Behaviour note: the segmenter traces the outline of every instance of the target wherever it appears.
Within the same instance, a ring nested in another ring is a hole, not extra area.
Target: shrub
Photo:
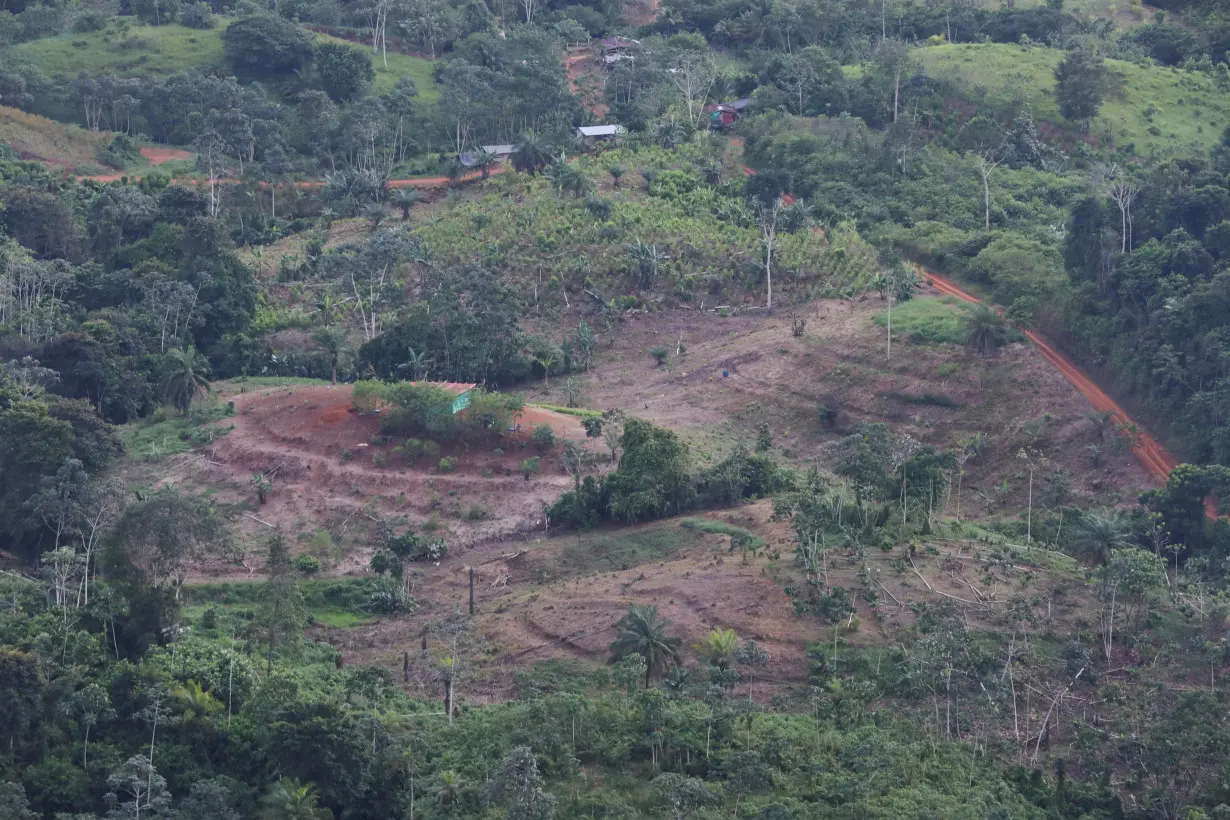
[[[650,349],[649,354],[660,367],[669,358],[669,352],[667,348],[659,346]]]
[[[445,474],[453,472],[455,470],[457,463],[457,459],[454,457],[444,457],[439,460],[437,467],[438,471]]]
[[[401,582],[393,578],[381,578],[374,587],[370,596],[369,605],[372,611],[382,614],[392,614],[412,611],[416,605],[412,598],[407,594]]]
[[[591,197],[586,200],[585,206],[588,211],[596,218],[604,221],[608,219],[611,213],[612,206],[610,201],[606,199],[598,197]]]
[[[318,573],[321,569],[321,563],[318,558],[310,555],[301,555],[295,559],[295,566],[298,571],[306,575],[312,575]]]
[[[86,10],[77,15],[73,22],[72,28],[74,32],[85,33],[97,31],[101,31],[106,28],[108,17],[102,11],[94,10]],[[72,43],[75,47],[76,42]]]
[[[555,444],[555,438],[553,429],[548,425],[539,425],[534,428],[532,436],[532,442],[539,450],[550,450]]]
[[[462,514],[463,519],[470,522],[475,522],[485,520],[492,517],[490,510],[482,504],[476,502],[467,506]]]
[[[359,381],[354,385],[352,393],[352,408],[356,411],[362,413],[374,412],[379,405],[383,387],[379,382],[367,381]]]
[[[439,456],[440,450],[440,446],[438,442],[429,440],[422,443],[422,453],[427,457],[434,460]]]
[[[123,169],[131,163],[142,159],[136,142],[126,135],[120,134],[113,138],[108,147],[99,153],[98,157],[100,161],[112,167]]]
[[[822,427],[826,429],[832,429],[836,426],[840,412],[835,408],[825,404],[821,404],[818,408],[818,418]]]
[[[532,474],[538,471],[540,463],[540,457],[534,456],[523,460],[520,468],[523,475],[524,479],[528,481]]]
[[[212,8],[207,2],[196,2],[185,5],[180,16],[180,22],[187,27],[199,29],[208,29],[213,27]]]
[[[909,404],[930,405],[955,409],[960,407],[959,403],[954,399],[944,394],[926,392],[919,394],[899,392],[890,392],[887,397]]]

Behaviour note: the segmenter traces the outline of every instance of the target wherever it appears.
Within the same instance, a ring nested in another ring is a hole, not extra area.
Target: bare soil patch
[[[544,453],[531,443],[533,424],[550,424],[558,439],[585,439],[579,419],[539,408],[528,408],[519,431],[493,431],[489,441],[468,443],[442,442],[438,453],[413,458],[403,450],[401,441],[382,438],[379,415],[360,415],[351,409],[351,387],[314,385],[269,389],[233,396],[236,414],[223,422],[234,428],[211,445],[190,469],[162,478],[163,482],[181,480],[209,488],[220,501],[241,505],[238,527],[252,545],[261,542],[271,526],[280,526],[306,548],[313,535],[324,529],[341,554],[322,556],[333,575],[364,571],[371,554],[368,531],[378,517],[403,516],[408,527],[436,532],[456,551],[478,542],[497,541],[542,527],[543,509],[573,483],[559,464],[558,447]],[[258,505],[250,481],[256,472],[271,478],[273,487],[264,505]],[[522,461],[539,455],[540,469],[527,481],[519,470]],[[234,575],[235,567],[213,567],[207,575]]]
[[[758,310],[725,317],[710,311],[689,310],[627,315],[589,373],[579,376],[583,405],[601,409],[615,407],[679,431],[702,461],[720,460],[738,440],[751,447],[761,424],[769,426],[776,455],[798,466],[830,464],[828,448],[860,422],[885,422],[929,445],[956,449],[963,438],[982,431],[990,443],[978,457],[965,464],[962,515],[1024,513],[1028,491],[1026,467],[1018,455],[1023,446],[1038,452],[1035,481],[1060,468],[1070,476],[1075,497],[1086,503],[1129,501],[1155,481],[1127,448],[1104,447],[1096,468],[1086,447],[1098,440],[1084,414],[1093,409],[1088,400],[1030,343],[1013,344],[986,359],[959,345],[916,345],[895,333],[891,360],[886,358],[885,331],[872,321],[885,307],[875,296],[859,301],[820,301],[769,316]],[[952,399],[954,408],[908,400],[929,393]],[[839,412],[834,428],[821,425],[818,408],[823,404]],[[662,346],[673,352],[667,366],[657,366],[647,351]],[[790,329],[795,318],[806,319],[804,336],[794,337]],[[552,402],[563,403],[563,392],[538,390]],[[1036,440],[1031,428],[1045,417]],[[673,355],[682,341],[686,353]],[[917,298],[932,298],[928,288]],[[955,492],[948,513],[955,513]]]

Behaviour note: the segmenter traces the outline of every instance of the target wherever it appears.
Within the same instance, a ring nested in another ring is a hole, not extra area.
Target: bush
[[[306,575],[312,575],[317,573],[322,569],[321,562],[316,557],[309,555],[301,555],[295,559],[295,566],[298,571]]]
[[[86,10],[77,15],[73,22],[72,28],[74,32],[85,33],[105,30],[109,17],[101,11],[95,10]]]
[[[832,429],[836,426],[839,416],[839,410],[828,405],[823,404],[818,407],[818,418],[822,427],[826,429]]]
[[[352,408],[359,413],[368,413],[373,412],[378,408],[383,392],[383,386],[380,382],[366,381],[359,381],[354,385],[352,393]]]
[[[586,209],[596,218],[604,221],[608,219],[611,213],[612,207],[610,200],[598,197],[591,197],[586,200],[585,205]]]
[[[667,348],[659,346],[650,349],[649,354],[656,362],[660,366],[665,363],[669,356],[669,352]]]
[[[429,440],[422,443],[422,453],[428,458],[433,460],[438,457],[441,449],[439,443]]]
[[[196,2],[186,5],[180,15],[180,23],[187,27],[198,29],[210,29],[213,25],[211,5],[204,2]]]
[[[124,169],[131,163],[141,161],[141,154],[135,141],[124,134],[117,134],[110,143],[107,148],[100,152],[98,156],[99,160],[109,166],[119,169]]]
[[[457,465],[457,459],[454,457],[444,457],[439,460],[437,467],[438,472],[445,474],[452,473],[455,469]]]
[[[532,436],[533,443],[539,450],[550,450],[555,444],[555,438],[553,429],[548,425],[539,425],[534,428]]]
[[[520,469],[523,475],[524,479],[528,481],[532,474],[538,471],[540,463],[540,457],[536,456],[525,459],[522,463]]]
[[[370,596],[369,605],[372,611],[381,614],[393,614],[413,611],[416,607],[415,602],[406,593],[401,582],[393,578],[381,578],[374,587]]]
[[[930,405],[955,409],[960,407],[959,402],[949,396],[942,394],[927,392],[919,394],[900,392],[889,392],[888,397],[908,404],[925,405]]]

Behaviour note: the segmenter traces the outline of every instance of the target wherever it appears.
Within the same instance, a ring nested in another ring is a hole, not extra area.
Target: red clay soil
[[[386,182],[388,188],[404,188],[408,187],[425,189],[446,187],[455,181],[446,177],[432,177],[428,178],[398,179]],[[130,179],[140,181],[140,175],[111,174],[76,177],[80,180],[91,180],[101,182],[116,182],[126,175]],[[191,156],[188,152],[175,149],[141,149],[144,155],[146,150],[180,154],[185,156],[172,156],[154,162],[155,165],[173,159],[187,158]],[[309,180],[292,183],[295,187],[303,189],[313,189],[323,187],[324,180]],[[205,185],[205,181],[197,178],[175,179],[171,181],[181,184]],[[476,172],[459,177],[455,182],[469,182],[479,180],[482,174]],[[240,184],[238,179],[219,179],[218,184]],[[504,169],[502,165],[490,169],[490,174],[500,174]],[[261,183],[260,187],[267,188],[269,183]]]
[[[140,153],[153,165],[159,165],[172,160],[178,160],[191,159],[193,155],[190,151],[179,149],[146,147],[140,149]]]
[[[600,119],[605,117],[608,111],[608,107],[600,101],[587,100],[585,92],[581,87],[581,80],[585,77],[594,75],[597,68],[592,51],[587,47],[574,47],[569,49],[565,59],[565,65],[571,94],[581,98],[590,112],[596,117]]]
[[[1073,386],[1100,412],[1110,411],[1116,424],[1136,430],[1131,447],[1134,453],[1150,473],[1163,483],[1179,462],[1146,431],[1140,428],[1116,402],[1083,373],[1075,364],[1051,345],[1039,333],[1025,329],[1025,335],[1034,343],[1045,358],[1058,369]],[[949,280],[931,271],[920,269],[923,274],[938,291],[971,303],[980,303],[979,299],[966,292]]]
[[[544,452],[532,446],[534,426],[550,425],[557,440],[587,441],[580,419],[539,408],[526,408],[519,431],[493,431],[490,439],[466,444],[445,442],[433,457],[409,457],[396,446],[402,442],[381,439],[381,415],[353,412],[350,386],[313,385],[275,388],[230,397],[238,411],[224,423],[230,430],[210,447],[203,467],[211,485],[234,493],[234,501],[248,502],[250,477],[258,471],[274,478],[274,491],[257,512],[259,521],[295,532],[362,514],[354,525],[363,524],[367,514],[408,515],[416,525],[439,509],[442,534],[454,548],[510,537],[541,527],[541,509],[570,487],[572,481],[559,462],[560,448]],[[335,570],[338,575],[363,567],[370,553],[361,537]],[[541,454],[542,466],[529,480],[521,476],[520,465],[528,456]],[[454,459],[453,469],[441,473],[435,461],[442,456]],[[473,505],[486,511],[482,516],[461,517],[461,512]],[[240,522],[257,536],[265,534],[245,519]]]
[[[156,166],[174,160],[189,159],[193,156],[191,152],[180,149],[142,147],[139,152],[152,165]],[[110,182],[117,181],[128,175],[121,173],[77,177],[78,181],[87,179],[102,182]],[[141,177],[130,177],[137,180]]]

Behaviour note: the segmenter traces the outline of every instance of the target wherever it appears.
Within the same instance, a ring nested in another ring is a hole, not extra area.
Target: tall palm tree
[[[402,217],[403,221],[408,220],[411,208],[423,200],[423,194],[417,189],[410,187],[403,187],[395,190],[391,197],[391,201],[394,206],[401,209]]]
[[[621,181],[626,172],[626,168],[621,164],[616,163],[611,165],[608,169],[613,181],[612,187],[618,190],[621,186]]]
[[[738,647],[738,639],[734,629],[727,629],[715,628],[705,635],[703,639],[695,645],[695,649],[711,664],[721,669],[728,669],[732,662],[735,652]]]
[[[378,230],[381,224],[388,215],[388,212],[383,204],[373,202],[367,205],[363,211],[363,216],[369,220],[370,228],[373,233]]]
[[[645,685],[647,689],[652,678],[662,673],[669,663],[679,664],[682,643],[679,638],[666,636],[666,627],[670,623],[661,617],[656,606],[632,605],[616,625],[618,633],[610,647],[613,662],[619,662],[633,655],[640,655],[646,662]]]
[[[166,354],[163,360],[164,380],[164,392],[166,399],[183,414],[187,413],[198,394],[209,390],[209,383],[206,375],[208,371],[208,363],[193,349],[173,349]]]
[[[329,809],[317,807],[318,795],[314,786],[310,784],[302,784],[293,779],[281,779],[272,785],[261,801],[263,810],[260,816],[261,820],[332,820],[333,814]]]
[[[318,329],[312,334],[313,341],[316,347],[328,359],[331,369],[331,383],[336,384],[339,364],[342,358],[349,354],[345,332],[338,326],[327,326]]]
[[[334,313],[339,309],[340,303],[338,299],[330,292],[326,291],[317,302],[316,305],[322,316],[325,327],[332,325]]]
[[[550,147],[544,139],[533,131],[528,131],[521,138],[511,158],[513,166],[519,172],[534,174],[552,162],[553,154]]]
[[[1117,510],[1087,511],[1076,528],[1070,545],[1074,551],[1089,556],[1097,563],[1104,564],[1108,562],[1112,551],[1132,546],[1133,541],[1130,523]]]
[[[473,167],[478,169],[481,173],[483,181],[488,179],[492,168],[499,164],[495,155],[484,149],[480,148],[473,152]]]
[[[966,340],[981,356],[988,356],[1010,339],[1010,328],[1005,318],[995,310],[983,304],[977,304],[964,315],[965,334]]]
[[[465,782],[458,773],[452,770],[440,771],[435,800],[442,812],[447,815],[452,813],[461,795]]]
[[[581,169],[568,163],[565,155],[561,154],[552,160],[551,164],[546,169],[545,174],[553,183],[557,191],[561,196],[566,193],[574,197],[579,197],[589,192],[591,185],[590,181]]]

